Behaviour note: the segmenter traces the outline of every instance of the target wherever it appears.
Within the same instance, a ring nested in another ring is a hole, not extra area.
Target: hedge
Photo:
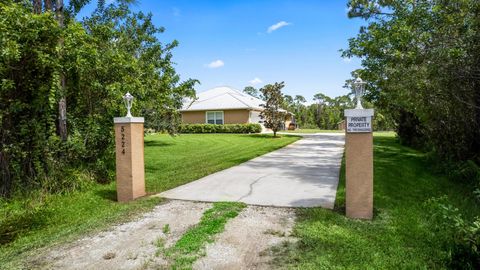
[[[260,133],[262,129],[260,124],[254,124],[250,123],[248,124],[226,124],[222,125],[216,124],[182,124],[179,129],[180,133]]]

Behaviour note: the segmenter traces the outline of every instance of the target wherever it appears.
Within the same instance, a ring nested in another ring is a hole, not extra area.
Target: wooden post
[[[116,173],[117,195],[117,200],[120,202],[124,202],[133,200],[146,194],[145,189],[144,153],[144,117],[119,117],[114,119],[115,129],[116,157]]]
[[[373,109],[352,109],[345,110],[346,124],[346,208],[346,216],[350,218],[367,219],[372,219],[373,215],[373,151],[372,118],[374,113]]]

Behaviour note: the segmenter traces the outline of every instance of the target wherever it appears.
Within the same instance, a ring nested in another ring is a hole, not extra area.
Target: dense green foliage
[[[29,188],[33,185],[41,185],[44,179],[50,174],[55,162],[55,153],[49,150],[57,148],[58,141],[55,137],[55,116],[56,86],[60,62],[57,56],[57,41],[60,35],[61,31],[53,17],[48,14],[34,15],[28,10],[17,5],[6,4],[0,3],[0,128],[0,196],[5,196],[12,190],[20,187]]]
[[[146,127],[174,132],[180,121],[177,109],[181,107],[183,98],[194,96],[195,79],[181,82],[172,65],[172,49],[177,46],[177,41],[167,44],[161,43],[156,36],[164,30],[153,25],[150,14],[132,13],[124,3],[106,5],[103,1],[92,14],[81,22],[75,21],[71,15],[64,27],[60,27],[52,12],[33,14],[31,6],[3,0],[0,4],[0,78],[0,196],[10,196],[15,192],[39,189],[56,192],[74,189],[81,185],[82,179],[106,182],[111,180],[114,167],[113,138],[113,117],[124,115],[122,95],[129,92],[136,96],[132,113],[146,117]],[[60,98],[67,98],[67,121],[69,137],[65,142],[60,140],[57,131],[59,115],[57,105]],[[60,74],[65,77],[65,85],[61,88],[59,81]],[[72,6],[66,10],[76,10]],[[76,5],[80,1],[71,1]]]
[[[316,93],[313,98],[315,103],[309,105],[305,105],[306,99],[300,95],[296,95],[294,99],[289,95],[285,95],[283,107],[294,114],[298,128],[303,129],[312,129],[317,128],[323,130],[332,130],[337,129],[340,122],[344,120],[344,109],[352,109],[354,105],[349,93],[349,95],[340,96],[333,98],[321,93]],[[394,130],[393,121],[382,113],[380,110],[376,109],[373,121],[374,130]],[[364,101],[364,106],[367,108],[373,108],[372,104]]]
[[[450,255],[448,266],[453,269],[480,269],[480,216],[473,219],[465,218],[461,211],[456,206],[452,205],[447,196],[440,196],[442,197],[433,198],[425,203],[431,214],[431,222],[435,225],[431,227],[433,231],[439,239],[443,239],[442,243],[444,248]],[[477,193],[477,199],[479,198]]]
[[[116,191],[115,182],[105,185],[93,183],[82,190],[61,194],[49,194],[37,192],[28,198],[9,200],[0,200],[0,269],[32,268],[30,267],[20,267],[32,254],[37,255],[40,248],[80,237],[84,233],[103,229],[115,222],[128,219],[132,214],[147,211],[159,202],[159,198],[144,199],[125,204],[117,204],[116,199]],[[273,140],[271,135],[206,134],[188,134],[177,136],[171,136],[164,134],[158,135],[147,135],[145,141],[146,189],[148,193],[158,193],[198,179],[210,174],[233,166],[282,147],[299,139],[294,136],[286,136]]]
[[[444,247],[452,237],[478,235],[478,228],[467,226],[463,228],[471,231],[461,231],[452,223],[445,224],[431,218],[429,197],[442,197],[444,203],[458,209],[456,214],[461,214],[465,221],[475,220],[474,216],[480,213],[480,202],[470,193],[468,185],[460,185],[440,173],[435,172],[435,164],[426,154],[400,144],[394,133],[382,133],[374,133],[374,217],[372,221],[363,221],[350,219],[345,216],[345,161],[342,166],[334,211],[318,208],[299,209],[293,235],[299,239],[297,242],[277,246],[275,250],[278,254],[274,261],[281,267],[296,269],[445,269],[455,254]],[[456,219],[456,215],[448,215],[452,219]]]
[[[479,192],[480,183],[480,2],[476,0],[445,1],[441,0],[402,0],[392,1],[370,0],[351,0],[348,4],[350,8],[349,16],[366,19],[368,24],[360,29],[360,33],[349,41],[349,48],[343,52],[345,57],[357,56],[362,58],[363,69],[358,71],[359,75],[367,81],[368,99],[395,120],[399,137],[404,144],[420,147],[430,152],[444,172],[460,184],[465,181],[471,185],[471,191]],[[452,254],[450,264],[454,267],[477,268],[480,264],[478,257],[479,238],[478,221],[465,220],[453,211],[446,213],[441,209],[456,209],[457,207],[442,203],[433,215],[445,217],[443,221],[437,218],[438,224],[444,224],[445,232],[451,236],[445,238],[449,243],[444,247]],[[451,235],[452,228],[458,232]]]
[[[247,124],[225,124],[221,125],[215,124],[184,124],[180,125],[179,130],[182,133],[261,133],[262,129],[260,124],[249,123]]]
[[[359,71],[360,76],[367,81],[368,98],[377,107],[382,109],[395,119],[399,136],[404,142],[425,147],[433,151],[442,158],[456,161],[472,159],[479,164],[480,138],[480,2],[476,0],[445,1],[441,0],[400,0],[394,1],[372,0],[351,0],[348,4],[350,8],[349,16],[367,19],[367,26],[361,28],[357,37],[351,39],[349,48],[343,52],[346,57],[354,56],[361,57],[363,69]]]

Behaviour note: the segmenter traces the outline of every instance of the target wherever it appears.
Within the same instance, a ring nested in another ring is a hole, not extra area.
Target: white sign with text
[[[346,128],[348,133],[372,132],[372,128],[371,121],[372,117],[370,116],[347,116]]]

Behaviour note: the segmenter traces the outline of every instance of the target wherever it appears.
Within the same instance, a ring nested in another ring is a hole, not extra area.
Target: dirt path
[[[65,246],[57,248],[42,256],[30,264],[33,268],[54,269],[142,269],[149,268],[154,265],[158,268],[167,265],[161,256],[154,256],[157,248],[154,242],[160,238],[164,239],[167,247],[175,243],[188,228],[198,223],[204,211],[212,206],[208,203],[199,203],[180,201],[170,201],[158,206],[138,220],[112,227],[110,230],[91,237],[87,237]],[[164,234],[164,227],[168,223],[169,232]]]
[[[198,223],[204,211],[211,207],[210,203],[195,202],[172,200],[156,207],[150,212],[137,220],[113,227],[109,230],[93,236],[89,236],[69,244],[55,248],[30,260],[28,264],[30,268],[43,269],[169,269],[168,263],[158,251],[157,242],[160,238],[161,244],[165,249],[171,246],[191,227]],[[294,222],[294,210],[286,208],[279,208],[252,206],[248,206],[235,218],[228,222],[223,233],[216,235],[214,243],[208,244],[205,250],[206,256],[199,259],[194,265],[193,269],[269,269],[273,267],[267,263],[271,260],[266,251],[271,247],[291,238],[287,237],[291,232]],[[164,226],[169,226],[167,231]]]
[[[225,231],[217,236],[214,243],[207,245],[206,250],[206,256],[198,260],[194,265],[193,269],[270,269],[274,268],[270,263],[272,259],[268,254],[268,250],[272,247],[280,244],[284,241],[295,241],[289,236],[294,224],[294,210],[285,208],[262,207],[256,206],[249,206],[226,225]]]

